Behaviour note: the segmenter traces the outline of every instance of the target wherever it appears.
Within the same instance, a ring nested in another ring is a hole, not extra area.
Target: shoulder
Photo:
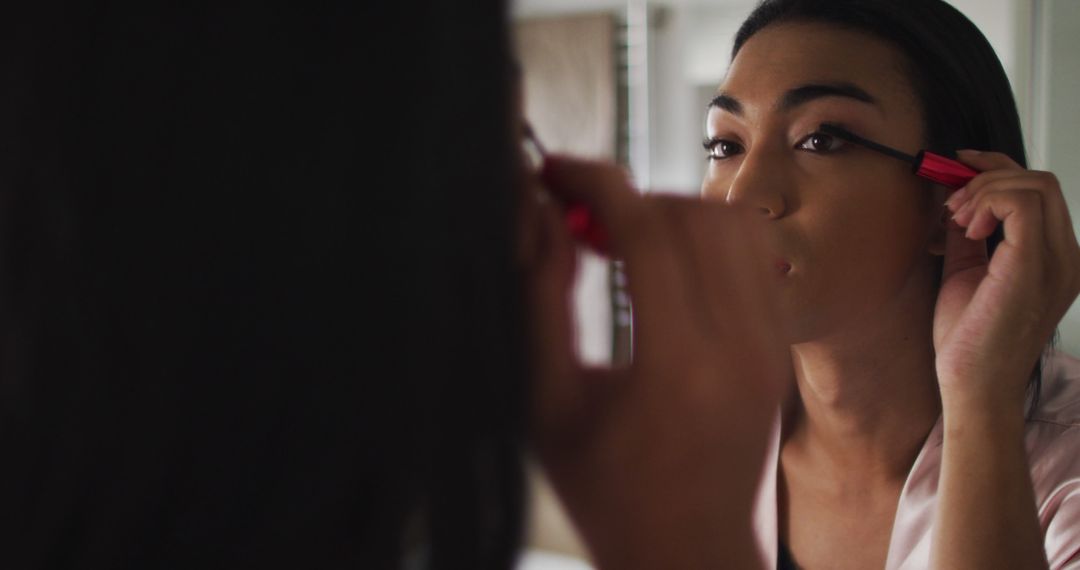
[[[1080,473],[1080,360],[1064,352],[1052,351],[1043,361],[1042,381],[1037,406],[1029,415],[1026,428],[1026,448],[1033,465],[1052,463],[1072,463],[1076,472]]]
[[[1033,481],[1037,487],[1047,484],[1048,490],[1068,481],[1070,487],[1080,491],[1080,360],[1066,353],[1054,351],[1043,360],[1042,382],[1037,407],[1030,413],[1026,426],[1025,445],[1032,470]]]
[[[1062,427],[1080,428],[1080,360],[1067,353],[1054,350],[1043,360],[1042,385],[1040,390],[1038,406],[1031,415],[1031,421],[1056,424]]]
[[[1032,481],[1038,504],[1038,514],[1045,538],[1046,551],[1051,568],[1064,568],[1080,561],[1080,463],[1080,361],[1067,353],[1055,351],[1044,360],[1041,389],[1038,405],[1027,422],[1026,444],[1031,470]]]

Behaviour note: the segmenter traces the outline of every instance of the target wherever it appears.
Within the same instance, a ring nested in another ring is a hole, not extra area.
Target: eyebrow
[[[778,106],[781,111],[788,111],[814,100],[826,97],[842,97],[873,105],[880,106],[876,99],[863,89],[851,83],[831,83],[827,84],[808,84],[797,87],[786,92],[780,100]],[[720,93],[709,102],[708,109],[719,108],[737,116],[743,116],[743,105],[735,98],[725,93]]]

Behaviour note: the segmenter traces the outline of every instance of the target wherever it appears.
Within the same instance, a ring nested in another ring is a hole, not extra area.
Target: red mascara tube
[[[979,172],[964,164],[929,151],[923,150],[916,154],[913,165],[915,174],[952,189],[958,189],[967,185]]]
[[[822,133],[833,136],[894,158],[901,160],[910,164],[914,174],[955,190],[967,185],[979,172],[960,162],[927,150],[922,150],[917,155],[913,156],[888,146],[863,138],[835,125],[827,124],[821,124],[818,130]]]
[[[588,207],[583,204],[574,204],[567,207],[565,215],[567,226],[571,234],[578,240],[586,244],[598,253],[608,256],[609,250],[609,244],[608,235],[604,228],[596,219]]]
[[[609,239],[606,230],[599,222],[589,208],[584,204],[564,201],[565,212],[564,217],[568,229],[572,236],[578,241],[585,244],[598,253],[604,255],[609,255]],[[526,123],[524,127],[525,140],[533,147],[525,151],[530,154],[535,165],[542,169],[547,157],[546,149],[539,141],[530,125]]]

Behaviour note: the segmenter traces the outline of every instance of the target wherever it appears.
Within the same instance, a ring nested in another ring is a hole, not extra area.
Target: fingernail
[[[974,202],[970,200],[963,202],[956,211],[956,216],[962,216],[966,214],[973,206]]]
[[[954,192],[946,201],[945,206],[954,211],[957,205],[961,204],[967,193],[967,188],[966,186]]]

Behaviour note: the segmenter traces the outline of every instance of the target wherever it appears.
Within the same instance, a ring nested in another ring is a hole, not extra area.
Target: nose
[[[737,205],[749,207],[761,212],[767,219],[778,219],[787,213],[788,203],[785,193],[787,186],[784,182],[783,166],[774,160],[769,160],[768,155],[747,153],[733,175],[713,174],[712,167],[703,184],[702,193],[704,198],[721,200],[730,205]]]

